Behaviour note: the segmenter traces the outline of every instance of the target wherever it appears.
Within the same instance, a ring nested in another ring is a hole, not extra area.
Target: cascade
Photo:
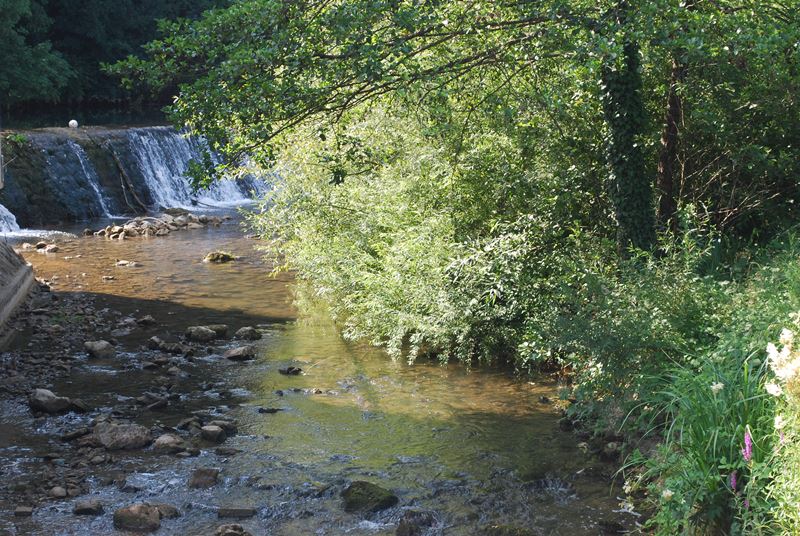
[[[155,203],[164,207],[191,206],[193,198],[205,204],[217,205],[222,204],[231,205],[242,204],[250,199],[238,182],[226,180],[219,181],[206,190],[194,193],[186,175],[191,159],[200,160],[205,147],[202,139],[185,136],[168,127],[149,127],[129,130],[127,134],[132,152],[135,157],[150,193]]]
[[[2,205],[0,205],[0,234],[16,232],[20,230],[20,228],[17,223],[15,216]]]
[[[104,216],[110,217],[111,215],[103,193],[100,186],[99,178],[96,171],[89,161],[88,157],[82,147],[70,139],[66,144],[72,149],[78,160],[84,176],[87,182],[95,193],[99,205]]]

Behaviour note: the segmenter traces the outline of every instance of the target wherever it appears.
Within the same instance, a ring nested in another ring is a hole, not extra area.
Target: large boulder
[[[201,437],[206,440],[216,443],[222,443],[228,437],[225,431],[220,425],[206,425],[201,428]]]
[[[29,396],[28,402],[32,411],[52,414],[65,413],[71,408],[71,402],[69,398],[56,396],[53,392],[46,389],[35,389]]]
[[[397,504],[400,499],[390,491],[369,482],[363,481],[355,481],[342,492],[342,497],[344,500],[344,508],[346,512],[375,512],[389,508]]]
[[[152,439],[150,431],[143,426],[135,424],[119,424],[108,422],[102,422],[95,426],[92,434],[97,443],[109,450],[134,449],[143,447],[151,443]]]
[[[99,340],[97,341],[88,341],[84,343],[84,348],[92,357],[99,358],[110,358],[115,356],[116,351],[113,345],[104,340]]]
[[[225,324],[210,324],[205,326],[205,327],[214,331],[218,339],[224,339],[228,338],[229,326]]]
[[[157,507],[146,503],[139,503],[127,507],[121,508],[115,511],[113,517],[113,522],[115,529],[144,532],[152,532],[158,530],[161,524],[161,516]]]
[[[235,361],[242,361],[255,359],[256,354],[256,350],[254,346],[248,345],[228,350],[224,353],[223,357],[230,360]]]
[[[191,326],[186,329],[185,335],[188,340],[195,342],[209,342],[217,338],[217,335],[215,331],[204,326]]]

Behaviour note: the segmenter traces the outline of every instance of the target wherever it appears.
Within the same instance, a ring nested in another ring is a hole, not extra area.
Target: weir
[[[15,132],[4,146],[6,161],[6,186],[0,193],[0,233],[16,232],[21,227],[32,228],[100,218],[133,215],[166,207],[190,207],[194,205],[231,206],[242,205],[267,187],[262,180],[253,177],[219,181],[207,189],[195,191],[187,175],[190,161],[201,159],[206,146],[202,138],[183,135],[171,127],[157,126],[140,128],[114,128],[92,127],[77,129],[54,128]]]

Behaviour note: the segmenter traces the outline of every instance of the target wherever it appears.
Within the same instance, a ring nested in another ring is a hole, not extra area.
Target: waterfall
[[[20,228],[17,223],[15,216],[2,205],[0,203],[0,234],[18,232]]]
[[[207,189],[194,192],[186,175],[190,160],[200,160],[203,152],[206,148],[202,139],[185,136],[168,127],[148,127],[128,130],[128,137],[130,146],[152,198],[155,203],[164,207],[189,207],[193,200],[212,205],[237,205],[249,201],[248,193],[237,182],[229,180],[220,180]]]
[[[84,176],[96,195],[97,200],[104,216],[111,217],[104,195],[101,190],[99,178],[95,169],[91,164],[83,148],[72,140],[68,140],[67,144],[73,151],[78,159]]]

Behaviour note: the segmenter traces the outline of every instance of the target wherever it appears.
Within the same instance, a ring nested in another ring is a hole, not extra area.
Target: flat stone
[[[224,353],[223,357],[230,360],[235,361],[239,361],[250,360],[255,359],[256,354],[256,350],[254,346],[248,345],[228,350]]]
[[[111,358],[115,356],[116,352],[115,348],[108,341],[102,340],[96,341],[88,341],[84,343],[84,348],[92,357],[99,358]]]
[[[17,506],[14,511],[14,517],[28,517],[32,516],[33,511],[33,507],[27,506]]]
[[[157,530],[161,524],[160,519],[161,517],[157,507],[144,503],[139,503],[127,507],[121,508],[115,511],[113,517],[113,523],[115,528],[123,530],[150,532]]]
[[[195,489],[204,489],[212,487],[218,482],[219,470],[212,468],[199,468],[193,472],[188,482],[188,487]]]
[[[90,500],[79,501],[75,503],[73,510],[73,514],[78,515],[99,515],[103,513],[104,509],[102,503],[96,499],[88,499]]]
[[[256,512],[256,509],[251,507],[220,507],[217,512],[219,518],[247,518],[255,516]]]

